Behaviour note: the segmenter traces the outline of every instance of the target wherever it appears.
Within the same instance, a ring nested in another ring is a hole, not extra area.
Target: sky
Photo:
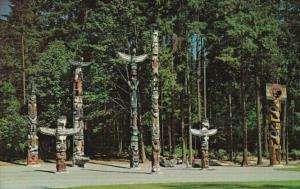
[[[2,19],[6,18],[1,15],[5,15],[9,14],[10,10],[9,4],[10,4],[9,0],[0,0],[0,19]]]

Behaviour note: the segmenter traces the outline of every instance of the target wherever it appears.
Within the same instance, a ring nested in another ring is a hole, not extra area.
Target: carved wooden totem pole
[[[217,129],[210,129],[209,131],[209,123],[207,119],[205,118],[202,122],[202,129],[200,130],[195,129],[191,129],[191,134],[196,136],[203,137],[201,144],[201,148],[202,168],[205,169],[209,167],[209,159],[208,155],[209,143],[209,136],[215,135],[217,133]]]
[[[160,140],[159,119],[159,101],[158,103],[159,98],[158,83],[158,71],[159,67],[158,52],[158,44],[159,46],[158,39],[158,31],[154,31],[153,35],[152,54],[152,83],[152,172],[159,172],[160,170]]]
[[[138,168],[139,164],[139,156],[138,139],[137,112],[137,92],[139,81],[138,83],[137,72],[137,63],[142,62],[147,58],[147,55],[144,55],[136,56],[136,50],[135,48],[131,51],[133,51],[133,55],[127,55],[123,53],[119,52],[117,52],[118,56],[127,62],[129,62],[131,67],[131,80],[127,82],[129,86],[131,91],[130,96],[131,109],[130,114],[131,118],[130,123],[131,136],[130,145],[130,167],[133,168]]]
[[[66,116],[60,116],[57,121],[57,128],[55,129],[44,127],[39,127],[39,132],[41,132],[43,134],[56,137],[56,168],[57,172],[65,172],[66,170],[66,162],[65,164],[66,156],[66,152],[67,148],[66,141],[67,136],[76,134],[77,133],[82,129],[80,127],[74,128],[65,128],[67,120]]]
[[[37,126],[37,105],[35,91],[35,85],[33,80],[30,80],[29,88],[28,105],[28,140],[27,144],[28,149],[27,156],[27,165],[29,165],[33,166],[38,164],[39,163],[38,160],[39,156],[38,155],[38,145]]]
[[[282,100],[286,100],[286,89],[284,86],[277,84],[267,84],[266,87],[266,95],[269,102],[268,110],[269,114],[269,146],[270,160],[270,164],[271,166],[280,164],[281,160],[281,153],[280,136],[281,128],[280,121],[281,123],[280,116],[280,107],[281,109],[280,101]]]
[[[85,157],[84,156],[84,127],[83,116],[84,118],[83,111],[83,77],[82,68],[91,64],[91,62],[85,62],[81,61],[77,62],[73,61],[69,61],[71,65],[75,66],[74,76],[73,93],[73,128],[80,128],[80,131],[73,136],[73,153],[72,162],[73,166],[77,165],[80,167],[84,167],[84,165],[88,160],[89,162],[89,158]]]

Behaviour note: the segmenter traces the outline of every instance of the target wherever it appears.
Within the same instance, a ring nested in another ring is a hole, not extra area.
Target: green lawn
[[[290,171],[296,171],[300,172],[300,164],[298,164],[293,167],[282,168],[278,168],[277,170]]]
[[[77,187],[67,188],[70,189],[199,189],[197,188],[204,189],[234,189],[245,188],[249,189],[250,188],[271,189],[275,188],[280,189],[278,188],[293,189],[299,189],[300,187],[300,180],[298,181],[287,181],[265,182],[227,182],[205,183],[180,183],[158,184],[140,184],[120,185],[98,186],[89,186]]]
[[[0,166],[4,166],[13,165],[13,164],[5,161],[1,161],[0,159]]]

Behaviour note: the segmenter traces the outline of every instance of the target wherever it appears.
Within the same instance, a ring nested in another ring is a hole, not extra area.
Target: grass
[[[295,171],[300,172],[300,163],[297,164],[292,167],[280,168],[276,169],[278,170],[287,171]]]
[[[179,183],[157,184],[130,184],[118,185],[96,186],[85,186],[79,187],[65,188],[68,189],[142,189],[195,189],[199,189],[197,188],[206,189],[232,189],[245,188],[249,189],[253,188],[268,189],[277,189],[281,188],[290,189],[299,189],[300,187],[300,180],[298,181],[291,181],[259,182],[226,182],[204,183]]]
[[[0,166],[4,166],[13,165],[13,164],[8,162],[2,161],[0,161]]]

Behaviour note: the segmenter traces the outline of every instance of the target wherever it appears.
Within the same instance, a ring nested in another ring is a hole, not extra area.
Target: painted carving
[[[152,55],[152,172],[160,172],[160,140],[159,119],[159,104],[158,99],[159,101],[158,82],[158,71],[159,67],[158,52],[158,31],[155,31],[153,34]]]
[[[204,119],[202,122],[202,129],[200,130],[195,129],[191,129],[191,134],[197,136],[202,137],[201,148],[201,154],[202,164],[202,168],[205,169],[209,167],[209,156],[208,152],[209,148],[209,136],[215,135],[217,133],[217,129],[209,129],[209,124],[208,119]]]
[[[66,116],[60,116],[57,121],[57,128],[55,129],[45,127],[41,127],[39,128],[39,132],[41,132],[43,134],[56,137],[56,168],[57,172],[65,172],[66,170],[66,162],[65,164],[66,157],[66,153],[67,147],[66,140],[67,136],[73,135],[79,132],[81,129],[80,127],[74,128],[65,128],[67,120]]]
[[[27,154],[27,165],[36,165],[39,163],[38,160],[39,156],[38,155],[38,145],[37,126],[37,105],[35,91],[35,85],[33,81],[34,80],[30,80],[29,88],[28,107],[28,140],[27,145],[28,149]]]
[[[270,161],[270,165],[276,165],[280,164],[281,160],[281,153],[280,136],[281,128],[280,121],[281,123],[280,116],[280,101],[282,100],[286,100],[286,89],[284,86],[277,84],[267,84],[266,88],[267,98],[269,101],[268,111],[269,113],[269,145]]]
[[[131,118],[130,123],[130,130],[131,135],[130,144],[130,167],[133,168],[137,168],[139,165],[139,153],[138,140],[138,136],[137,115],[137,92],[139,81],[138,83],[137,72],[137,63],[142,62],[147,58],[147,55],[144,55],[136,56],[136,51],[137,50],[133,49],[133,55],[128,55],[117,51],[117,55],[121,58],[127,62],[129,62],[131,67],[131,79],[128,83],[131,92],[130,93],[130,97],[131,109],[130,114]]]
[[[73,128],[80,128],[80,131],[73,136],[73,156],[72,158],[73,166],[76,165],[80,167],[84,167],[84,165],[88,160],[89,162],[89,158],[85,157],[84,156],[84,125],[83,118],[84,120],[83,103],[83,76],[82,67],[88,66],[92,63],[90,62],[83,62],[83,60],[77,62],[73,61],[69,63],[75,67],[74,75],[74,79],[73,90],[74,88],[73,97]]]

